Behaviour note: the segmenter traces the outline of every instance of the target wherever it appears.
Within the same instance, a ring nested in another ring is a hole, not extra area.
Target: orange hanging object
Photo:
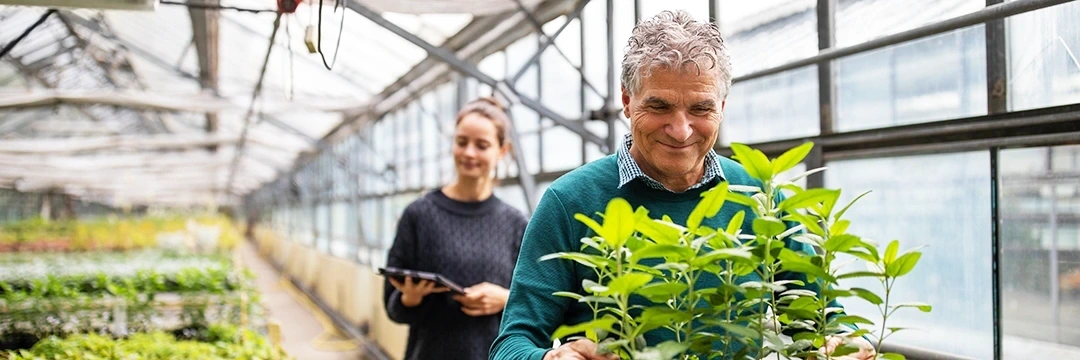
[[[278,10],[279,13],[288,13],[290,14],[295,12],[298,6],[303,0],[277,0]]]

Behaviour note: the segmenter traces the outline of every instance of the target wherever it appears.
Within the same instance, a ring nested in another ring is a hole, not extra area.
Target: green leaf
[[[588,279],[584,279],[582,282],[582,288],[587,291],[593,293],[598,293],[603,294],[609,292],[609,287],[601,285],[592,280]]]
[[[755,207],[758,203],[749,196],[736,192],[732,192],[727,195],[726,201],[750,207]]]
[[[711,325],[718,325],[723,328],[727,332],[733,334],[746,339],[755,339],[759,337],[759,333],[752,329],[742,326],[726,322],[717,322]]]
[[[694,208],[689,215],[687,222],[687,227],[690,232],[695,232],[704,219],[715,217],[723,205],[728,192],[728,182],[722,182],[721,184],[701,194],[703,198]]]
[[[904,355],[896,353],[885,353],[881,355],[881,359],[888,360],[906,360],[906,358]]]
[[[792,212],[788,213],[784,220],[794,220],[805,226],[811,233],[819,236],[823,236],[824,232],[819,223],[818,220],[810,216],[800,213]]]
[[[690,315],[689,313],[665,307],[651,307],[643,310],[641,314],[638,318],[641,324],[647,324],[665,326],[679,322],[690,321]]]
[[[582,333],[588,330],[592,330],[601,329],[610,332],[614,330],[612,326],[616,323],[616,319],[609,317],[602,318],[571,326],[565,325],[559,327],[552,335],[552,339],[561,339],[571,335]]]
[[[773,161],[772,174],[779,174],[794,167],[803,160],[807,156],[814,146],[813,142],[806,142],[783,153],[783,154]]]
[[[734,235],[742,228],[744,222],[745,216],[745,211],[739,211],[732,217],[727,226],[725,230],[726,233]]]
[[[778,207],[780,211],[789,211],[806,208],[812,205],[824,202],[833,201],[839,196],[840,191],[831,189],[818,188],[810,189],[786,199],[780,203]]]
[[[654,265],[653,269],[664,271],[662,270],[667,270],[679,272],[685,272],[689,268],[689,264],[679,263],[663,263],[655,266]]]
[[[659,245],[650,245],[632,253],[630,260],[631,263],[638,263],[641,259],[656,258],[663,258],[672,259],[675,263],[694,256],[694,253],[692,249],[682,246],[663,244]]]
[[[829,229],[830,235],[834,236],[841,235],[845,234],[846,231],[850,225],[850,221],[846,220],[839,220],[832,224]]]
[[[605,232],[602,226],[593,219],[588,216],[584,214],[579,213],[575,214],[574,218],[580,222],[584,223],[588,227],[598,236],[605,237]]]
[[[649,239],[650,239],[659,244],[677,244],[679,239],[681,236],[681,230],[671,226],[664,222],[650,219],[640,219],[636,223],[636,229]]]
[[[753,224],[753,229],[756,235],[768,237],[774,237],[782,233],[787,229],[786,224],[774,217],[768,216],[764,216],[754,219]]]
[[[855,272],[843,274],[837,277],[839,280],[854,278],[866,277],[883,278],[885,275],[881,273],[872,272],[868,271],[858,271],[860,272]]]
[[[863,197],[867,195],[872,192],[869,190],[864,192],[857,196],[833,216],[834,220],[842,219],[841,218],[852,205]]]
[[[832,320],[842,324],[847,324],[852,325],[861,324],[874,325],[873,322],[863,317],[854,315],[847,315],[843,316],[838,316]]]
[[[830,282],[836,282],[836,278],[829,274],[823,269],[808,262],[800,261],[786,261],[781,263],[781,269],[787,271],[802,273],[812,276],[824,279]]]
[[[545,261],[553,259],[563,259],[572,260],[588,267],[592,268],[603,267],[610,264],[611,260],[601,256],[587,254],[574,252],[562,252],[558,253],[550,254],[541,257],[538,261]]]
[[[733,259],[740,259],[749,260],[752,258],[752,254],[746,250],[735,248],[725,248],[712,251],[695,259],[691,262],[691,266],[695,267],[699,267],[706,264],[710,264],[720,260]]]
[[[635,217],[633,208],[625,199],[619,198],[613,198],[607,205],[604,217],[603,229],[605,232],[605,240],[611,245],[615,247],[619,247],[633,234],[635,227]]]
[[[658,282],[654,283],[648,284],[638,289],[635,293],[645,297],[652,301],[659,303],[680,295],[688,289],[688,285],[684,283],[673,282],[665,283]]]
[[[831,236],[823,245],[825,250],[832,251],[846,252],[858,244],[861,240],[858,236],[847,234]]]
[[[927,312],[927,313],[932,311],[932,306],[928,304],[919,302],[906,302],[892,306],[894,309],[899,308],[916,308],[923,312]]]
[[[859,297],[866,300],[871,303],[875,305],[879,305],[884,302],[878,295],[871,291],[863,288],[852,288],[851,291],[855,293]]]
[[[783,286],[785,286],[789,284],[793,284],[797,286],[805,286],[804,282],[800,280],[780,280],[782,281],[777,281],[773,282],[774,285]]]
[[[805,244],[819,247],[823,245],[823,241],[822,241],[821,237],[813,234],[799,234],[790,238],[794,241]]]
[[[772,176],[772,166],[766,156],[760,150],[752,149],[744,144],[736,143],[732,143],[731,148],[735,157],[744,167],[750,176],[760,180],[771,180]]]
[[[886,267],[890,264],[893,263],[896,258],[899,247],[899,240],[894,240],[890,242],[885,251],[883,261]]]
[[[816,292],[804,289],[793,289],[785,291],[780,295],[784,296],[793,295],[804,297],[809,297],[816,298],[818,294]]]
[[[584,296],[583,295],[571,292],[559,291],[561,292],[556,292],[552,294],[556,296],[557,296],[570,298],[576,300],[580,300],[584,298]]]
[[[582,303],[588,303],[607,304],[616,305],[619,303],[614,299],[609,297],[597,296],[585,296],[577,302]]]
[[[850,250],[846,252],[846,253],[866,261],[870,263],[876,263],[880,260],[875,256],[876,254],[858,250]]]
[[[657,345],[655,348],[659,353],[661,359],[665,360],[672,359],[686,351],[689,347],[690,344],[686,343],[681,343],[669,340]]]
[[[617,294],[628,295],[652,281],[654,277],[648,274],[634,273],[628,273],[611,280],[608,284],[608,291],[604,295]]]
[[[886,267],[886,274],[891,277],[899,277],[907,274],[911,272],[921,257],[921,252],[910,252],[902,255]]]

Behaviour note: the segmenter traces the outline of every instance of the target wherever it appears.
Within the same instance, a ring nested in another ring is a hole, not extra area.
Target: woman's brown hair
[[[489,97],[481,97],[464,105],[457,115],[455,124],[459,124],[466,115],[475,113],[488,119],[492,122],[496,129],[499,146],[510,145],[510,141],[507,136],[510,119],[507,115],[504,107],[495,98]]]

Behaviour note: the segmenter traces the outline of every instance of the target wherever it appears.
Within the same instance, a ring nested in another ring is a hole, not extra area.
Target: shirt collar
[[[618,188],[621,188],[630,182],[636,179],[641,179],[648,187],[658,190],[673,192],[665,187],[658,181],[650,177],[643,172],[640,167],[630,154],[630,150],[633,140],[631,134],[626,134],[622,142],[621,146],[617,151],[617,159],[619,175],[619,181]],[[701,187],[715,179],[725,179],[719,157],[711,148],[706,155],[704,161],[704,173],[700,181],[687,190]]]

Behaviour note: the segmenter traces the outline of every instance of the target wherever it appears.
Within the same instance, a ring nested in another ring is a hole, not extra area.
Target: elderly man
[[[618,197],[628,200],[634,207],[645,206],[653,214],[667,214],[677,221],[685,221],[703,192],[726,180],[731,184],[750,185],[755,183],[741,165],[713,152],[725,102],[732,80],[730,62],[717,27],[712,24],[695,21],[687,12],[662,13],[637,25],[634,30],[622,66],[622,101],[624,114],[631,120],[631,131],[616,154],[594,161],[563,176],[548,188],[527,227],[498,336],[488,358],[498,360],[607,359],[597,354],[597,345],[587,340],[577,340],[552,349],[550,336],[558,326],[591,320],[592,312],[586,305],[564,297],[552,296],[556,291],[575,291],[582,294],[581,279],[596,279],[591,269],[569,261],[537,261],[544,255],[559,252],[579,251],[581,238],[591,235],[585,225],[573,219],[575,213],[592,214],[602,212],[610,199]],[[723,228],[743,206],[727,203],[718,215],[702,225]],[[648,344],[656,344],[675,337],[669,330],[655,330],[644,335]],[[849,356],[856,359],[872,359],[872,349],[864,339],[856,339],[863,351]],[[840,343],[841,338],[834,336],[826,347],[829,352]],[[798,251],[811,251],[795,241],[787,245]],[[704,286],[719,286],[715,281]]]

